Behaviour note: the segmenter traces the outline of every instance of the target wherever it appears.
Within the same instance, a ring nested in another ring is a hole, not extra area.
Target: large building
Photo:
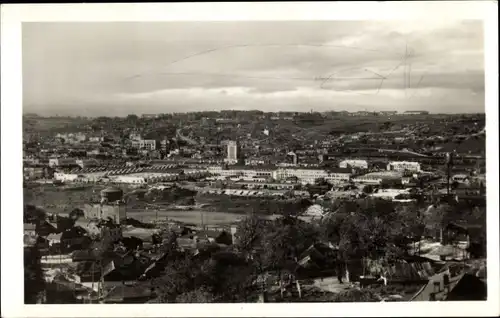
[[[285,180],[291,177],[296,177],[300,183],[305,184],[313,184],[319,179],[324,179],[331,183],[338,183],[349,182],[352,171],[348,169],[337,169],[328,171],[324,169],[318,169],[296,168],[285,168],[283,169],[278,169],[275,174],[275,179],[280,180]]]
[[[242,180],[255,179],[274,179],[278,181],[287,181],[294,178],[299,182],[303,184],[313,184],[319,179],[324,179],[331,183],[340,183],[349,182],[352,171],[349,169],[342,169],[340,168],[327,170],[323,169],[299,168],[294,168],[290,167],[284,168],[278,168],[274,166],[268,167],[257,167],[253,168],[247,166],[235,169],[225,169],[219,166],[208,167],[207,170],[210,174],[225,177],[236,177]]]
[[[228,141],[227,146],[227,157],[225,161],[230,164],[237,164],[241,157],[240,148],[237,142],[235,141]]]
[[[247,166],[241,167],[234,169],[225,169],[220,166],[212,166],[207,168],[207,172],[214,175],[218,175],[224,177],[229,177],[238,176],[243,179],[252,178],[266,178],[264,179],[275,178],[275,171],[276,171],[275,167],[271,168],[261,167],[251,167]]]
[[[346,159],[348,160],[344,160],[339,163],[339,168],[352,168],[367,169],[368,167],[368,162],[365,160],[360,160]]]
[[[420,163],[416,162],[400,161],[395,161],[393,162],[389,162],[387,166],[387,170],[400,171],[409,171],[418,172],[421,170]]]
[[[368,185],[380,185],[385,182],[395,183],[403,177],[403,173],[400,171],[382,171],[380,172],[376,172],[368,173],[364,175],[358,176],[352,179],[355,184]]]
[[[150,139],[152,140],[136,140],[132,141],[132,147],[136,149],[143,150],[148,150],[152,151],[156,150],[156,140],[154,140]]]

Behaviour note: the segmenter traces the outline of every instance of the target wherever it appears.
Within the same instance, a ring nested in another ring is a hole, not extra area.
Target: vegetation
[[[26,304],[35,304],[39,302],[42,294],[45,289],[45,282],[40,262],[40,253],[37,246],[31,247],[24,247],[24,295]]]

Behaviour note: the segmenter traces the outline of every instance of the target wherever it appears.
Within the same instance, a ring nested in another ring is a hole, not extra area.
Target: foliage
[[[210,303],[214,301],[214,296],[208,291],[204,287],[200,287],[200,288],[181,294],[176,297],[175,302],[178,303]]]
[[[380,296],[370,290],[364,289],[351,289],[353,290],[348,290],[334,295],[332,301],[335,302],[371,302],[380,301]]]
[[[46,212],[39,208],[33,205],[26,205],[24,206],[24,210],[23,219],[24,223],[38,223],[46,219]]]
[[[40,261],[40,254],[37,247],[36,246],[32,247],[24,247],[24,295],[26,304],[35,304],[38,300],[41,292],[45,291],[45,283],[41,266]]]
[[[201,286],[205,276],[202,266],[198,264],[188,256],[181,256],[168,262],[161,276],[152,281],[153,286],[159,296],[161,302],[173,302],[176,300],[177,296],[194,290]]]
[[[83,218],[84,216],[84,211],[82,209],[76,208],[69,213],[69,217],[74,220],[77,220],[79,218]]]
[[[338,245],[340,252],[340,257],[346,260],[366,257],[379,258],[386,257],[395,258],[405,253],[404,244],[401,244],[402,239],[410,234],[411,230],[405,226],[405,222],[409,222],[411,218],[409,213],[403,213],[407,219],[402,219],[400,214],[391,203],[383,200],[363,199],[365,200],[358,200],[355,205],[350,204],[340,205],[335,213],[330,217],[323,219],[321,226],[322,232],[324,239]],[[412,223],[411,228],[418,227]]]

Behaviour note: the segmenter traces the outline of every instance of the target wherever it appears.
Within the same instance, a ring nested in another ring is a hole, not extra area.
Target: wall
[[[105,204],[101,206],[100,204],[95,204],[93,205],[88,205],[84,207],[85,218],[90,219],[95,218],[106,219],[109,217],[115,221],[116,223],[120,223],[120,221],[126,218],[126,205],[109,205]]]

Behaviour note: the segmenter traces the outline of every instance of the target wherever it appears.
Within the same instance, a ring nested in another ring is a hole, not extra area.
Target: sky
[[[484,71],[483,26],[481,21],[366,21],[186,22],[50,22],[23,23],[23,111],[42,115],[119,116],[127,115],[228,109],[274,111],[336,111],[425,110],[435,113],[455,113],[484,112]]]

